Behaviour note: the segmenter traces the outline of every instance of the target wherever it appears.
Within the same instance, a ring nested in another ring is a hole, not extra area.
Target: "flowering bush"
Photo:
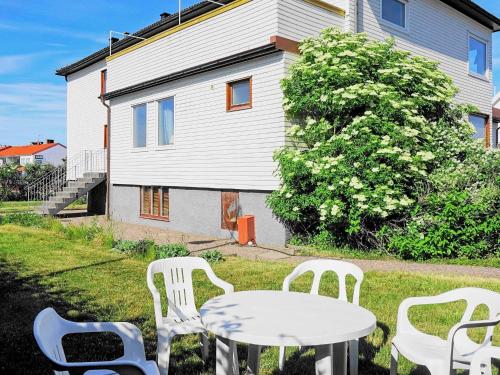
[[[327,231],[339,242],[367,246],[377,246],[387,243],[391,230],[403,228],[419,206],[421,198],[439,185],[439,178],[431,179],[434,174],[454,170],[469,157],[478,153],[481,146],[470,138],[474,130],[465,117],[473,108],[452,104],[457,91],[450,78],[439,70],[437,64],[395,49],[392,40],[381,42],[369,41],[363,33],[354,35],[327,28],[319,38],[305,40],[300,46],[301,56],[291,68],[290,76],[282,81],[285,109],[292,123],[288,131],[288,145],[275,154],[283,187],[271,195],[268,202],[276,215],[295,233],[312,235]]]

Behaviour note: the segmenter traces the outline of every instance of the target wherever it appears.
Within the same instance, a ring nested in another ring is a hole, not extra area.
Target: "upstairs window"
[[[100,87],[100,95],[102,96],[106,94],[106,90],[107,74],[107,70],[103,70],[101,71],[100,80],[101,78]]]
[[[406,30],[407,26],[407,9],[408,5],[406,0],[381,0],[381,15],[382,19],[392,24],[400,27]]]
[[[144,218],[154,219],[161,220],[169,221],[169,189],[165,187],[142,186],[141,189],[141,201],[140,216]]]
[[[252,77],[243,79],[227,83],[227,101],[227,111],[234,111],[252,108]]]
[[[482,76],[486,76],[487,64],[487,52],[486,43],[483,42],[475,37],[469,36],[469,54],[468,58],[469,62],[469,71],[470,73]]]
[[[173,144],[174,134],[174,124],[175,120],[174,115],[174,97],[165,99],[158,102],[159,115],[158,120],[158,146],[163,146]]]
[[[147,104],[144,104],[133,107],[133,148],[142,148],[146,147],[147,118]]]

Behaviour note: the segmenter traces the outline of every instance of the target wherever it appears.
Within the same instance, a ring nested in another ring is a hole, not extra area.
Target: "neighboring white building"
[[[492,147],[500,148],[500,92],[495,95],[495,96],[492,103],[493,109],[493,116],[492,137]]]
[[[366,32],[370,37],[378,39],[394,36],[398,47],[441,62],[441,68],[453,78],[460,91],[457,101],[475,104],[479,109],[477,127],[484,132],[491,117],[492,79],[492,32],[499,30],[500,20],[469,1],[441,0],[222,0],[223,6],[205,1],[182,11],[182,23],[178,25],[178,15],[167,16],[134,34],[147,40],[127,38],[114,42],[111,56],[106,48],[57,71],[68,80],[67,124],[68,128],[68,156],[75,155],[82,151],[110,147],[110,213],[113,219],[220,237],[232,237],[236,229],[235,216],[242,214],[256,215],[257,242],[267,244],[285,244],[287,231],[273,216],[266,204],[266,196],[279,186],[273,154],[276,149],[284,145],[287,122],[282,106],[281,80],[296,57],[298,41],[318,34],[323,28],[335,26],[353,32]],[[110,109],[110,138],[108,142],[107,108],[101,103],[100,94]]]
[[[46,143],[40,143],[36,142],[35,144],[24,146],[8,146],[0,149],[0,165],[7,164],[13,164],[17,166],[25,166],[29,164],[50,164],[56,166],[62,165],[66,158],[66,148],[64,145],[48,140]]]

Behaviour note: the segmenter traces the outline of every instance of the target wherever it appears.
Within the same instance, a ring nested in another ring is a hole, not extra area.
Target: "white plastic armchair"
[[[197,270],[203,270],[214,285],[224,290],[225,294],[234,292],[233,286],[217,277],[206,260],[196,257],[180,257],[157,260],[151,263],[147,271],[147,283],[153,298],[158,340],[157,351],[157,359],[161,375],[168,375],[171,342],[175,336],[180,335],[200,333],[201,337],[202,353],[203,360],[208,359],[209,349],[208,335],[202,324],[199,313],[196,308],[192,280],[192,271]],[[163,274],[166,292],[167,314],[165,317],[162,309],[162,298],[154,283],[154,276],[159,273]],[[235,345],[233,349],[235,359],[233,363],[235,373],[239,371]]]
[[[34,336],[42,352],[52,364],[55,375],[82,375],[88,372],[94,375],[108,375],[112,374],[129,375],[158,375],[159,371],[155,362],[146,360],[142,335],[137,327],[129,323],[77,323],[66,320],[61,317],[50,307],[38,313],[34,323]],[[94,333],[96,332],[110,332],[119,336],[123,342],[124,350],[124,355],[116,360],[96,362],[67,362],[62,344],[62,338],[69,334]]]
[[[477,351],[472,360],[469,375],[492,375],[492,359],[496,359],[500,360],[500,347],[487,347]]]
[[[391,375],[395,375],[397,371],[398,354],[401,354],[414,363],[424,366],[434,375],[445,375],[452,374],[457,369],[469,369],[473,355],[482,348],[491,346],[494,327],[500,323],[500,294],[489,290],[478,288],[463,288],[447,292],[437,296],[409,298],[403,301],[399,308],[398,314],[397,331],[392,343],[391,354]],[[408,310],[413,306],[449,303],[463,300],[467,302],[467,307],[461,319],[449,332],[447,340],[443,340],[439,337],[426,334],[416,329],[411,323],[408,316]],[[486,333],[483,342],[479,344],[472,341],[467,334],[467,329],[486,327]],[[489,310],[489,318],[485,320],[471,321],[474,311],[481,305],[486,305]]]
[[[291,283],[300,276],[308,272],[313,272],[314,276],[310,293],[318,296],[322,276],[327,272],[333,272],[337,275],[339,283],[339,292],[338,299],[347,302],[359,305],[360,288],[364,277],[363,271],[357,266],[351,263],[343,261],[323,259],[306,261],[297,266],[285,279],[283,283],[283,291],[289,291]],[[359,344],[358,340],[349,341],[349,349],[350,371],[350,375],[357,375],[358,371]],[[355,283],[353,294],[352,301],[349,301],[347,294],[347,288],[346,284],[348,275],[354,277]],[[283,371],[286,354],[286,347],[280,347],[279,362],[279,369]]]

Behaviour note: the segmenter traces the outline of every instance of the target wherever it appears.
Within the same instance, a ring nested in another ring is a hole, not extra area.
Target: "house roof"
[[[495,122],[500,122],[500,108],[493,108],[493,118]]]
[[[495,32],[500,30],[500,19],[479,6],[470,0],[439,0],[454,8],[494,31]],[[109,56],[109,46],[108,46],[80,60],[56,70],[56,75],[63,76],[67,76],[92,65],[104,59]],[[172,28],[178,26],[179,13],[175,13],[167,16],[156,22],[132,34],[133,35],[142,38],[149,38],[164,31]],[[202,1],[181,11],[181,16],[182,22],[185,22],[216,9],[221,6],[207,1]],[[141,42],[142,40],[130,37],[126,37],[112,44],[112,52],[116,53]],[[218,2],[226,5],[237,0],[219,0]]]
[[[33,145],[23,146],[10,146],[0,150],[0,157],[24,156],[37,154],[58,145],[66,147],[58,143],[50,143],[48,144]]]

